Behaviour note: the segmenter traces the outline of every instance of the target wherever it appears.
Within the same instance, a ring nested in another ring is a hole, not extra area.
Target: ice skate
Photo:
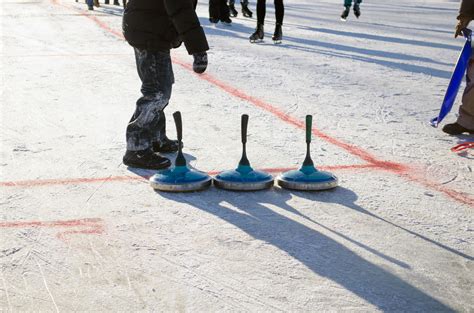
[[[236,9],[235,8],[234,4],[230,4],[229,7],[230,16],[233,17],[237,17],[238,13]]]
[[[250,11],[248,7],[249,6],[245,4],[241,4],[242,9],[242,13],[244,17],[252,18],[253,12]]]
[[[209,17],[209,22],[212,24],[216,24],[220,21],[218,20],[220,19],[211,17],[210,19]]]
[[[341,21],[346,21],[350,11],[350,7],[348,6],[347,5],[341,15]]]
[[[360,7],[358,4],[355,4],[353,9],[354,13],[354,15],[357,17],[355,18],[359,18],[361,14]]]
[[[264,29],[263,24],[258,24],[256,29],[254,33],[249,37],[251,43],[255,43],[263,40],[264,36]]]
[[[281,24],[276,24],[274,33],[272,37],[272,39],[275,44],[281,44],[282,40],[282,28]]]
[[[220,19],[220,20],[224,25],[229,26],[232,24],[232,19],[231,21],[230,17],[225,17],[227,18]]]

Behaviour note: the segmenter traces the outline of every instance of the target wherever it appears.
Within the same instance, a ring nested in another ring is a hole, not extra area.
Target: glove
[[[193,71],[199,74],[200,74],[204,73],[207,67],[208,63],[207,53],[205,52],[199,52],[193,54],[194,61],[193,64]]]
[[[472,19],[467,18],[463,16],[458,17],[459,20],[457,26],[456,24],[455,34],[455,38],[456,38],[460,35],[462,35],[462,30],[467,27],[471,20]]]

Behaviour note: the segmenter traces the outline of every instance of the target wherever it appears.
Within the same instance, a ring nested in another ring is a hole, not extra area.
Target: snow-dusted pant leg
[[[469,63],[466,76],[466,87],[463,94],[462,100],[462,104],[459,110],[459,115],[457,123],[466,128],[470,129],[474,129],[474,54],[470,59]]]
[[[127,127],[126,133],[127,149],[133,151],[144,150],[150,148],[154,142],[158,142],[166,136],[166,121],[163,109],[168,105],[174,81],[171,59],[169,51],[153,51],[138,49],[135,48],[135,55],[138,74],[142,82],[141,92],[143,96],[138,99],[136,103],[136,109]]]

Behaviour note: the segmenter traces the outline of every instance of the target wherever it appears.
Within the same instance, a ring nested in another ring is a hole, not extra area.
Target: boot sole
[[[125,160],[123,160],[123,164],[129,167],[137,168],[142,169],[158,170],[165,169],[171,166],[171,161],[168,160],[163,162],[163,163],[158,166],[150,166],[136,163],[132,162],[129,162]]]

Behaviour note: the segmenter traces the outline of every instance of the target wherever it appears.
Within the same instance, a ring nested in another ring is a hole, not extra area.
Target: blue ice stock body
[[[230,170],[222,172],[214,177],[214,184],[218,187],[224,189],[240,191],[254,191],[269,188],[273,186],[273,177],[268,173],[261,171],[255,170],[249,165],[239,164],[235,170]]]
[[[161,191],[178,192],[186,192],[202,190],[210,186],[212,181],[210,177],[205,173],[189,169],[187,166],[176,166],[172,168],[160,171],[150,178],[150,183],[153,188]]]
[[[464,29],[463,34],[466,40],[455,67],[449,84],[446,93],[439,113],[437,117],[432,119],[430,122],[433,127],[437,127],[452,109],[455,100],[467,68],[472,51],[471,43],[471,39],[472,31],[469,29]]]
[[[287,189],[292,189],[296,190],[309,191],[325,190],[334,188],[338,186],[338,180],[336,176],[331,173],[317,170],[313,165],[304,165],[298,170],[292,170],[284,173],[278,177],[277,181],[280,186]]]

